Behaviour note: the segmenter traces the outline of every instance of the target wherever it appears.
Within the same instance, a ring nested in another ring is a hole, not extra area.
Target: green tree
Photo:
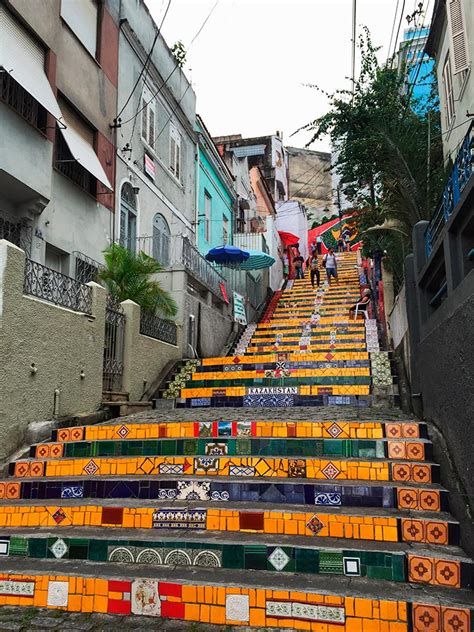
[[[183,43],[180,39],[171,47],[171,51],[176,60],[179,67],[182,68],[186,60],[187,52]]]
[[[440,119],[435,87],[431,96],[422,109],[406,92],[405,68],[395,69],[390,64],[380,66],[377,59],[377,49],[372,44],[369,31],[365,28],[359,40],[361,55],[361,71],[354,84],[354,90],[339,90],[329,96],[330,108],[326,114],[304,126],[313,134],[308,144],[328,134],[335,149],[332,165],[339,175],[341,187],[357,217],[357,223],[367,249],[383,249],[400,264],[402,257],[411,251],[411,234],[413,225],[420,220],[430,218],[440,194],[445,176],[442,152]],[[392,235],[377,233],[364,233],[368,228],[382,224],[386,220],[395,220],[402,231]]]
[[[161,316],[169,318],[175,316],[178,310],[176,303],[169,294],[161,286],[159,282],[151,279],[151,275],[163,271],[161,264],[153,258],[141,251],[137,256],[121,245],[114,243],[107,248],[104,252],[105,267],[99,274],[99,278],[104,281],[107,288],[116,301],[133,300],[143,309],[155,311]]]

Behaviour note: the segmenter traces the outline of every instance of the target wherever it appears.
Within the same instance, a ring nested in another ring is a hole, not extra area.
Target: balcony
[[[464,139],[457,155],[451,172],[446,183],[441,199],[429,223],[425,232],[425,240],[426,254],[429,259],[435,247],[440,241],[444,233],[445,226],[460,201],[463,192],[473,175],[474,151],[474,123],[471,123],[468,131]]]
[[[238,247],[244,250],[248,249],[262,252],[269,253],[269,249],[264,235],[263,233],[249,233],[243,232],[241,233],[234,233],[233,238],[233,245]]]

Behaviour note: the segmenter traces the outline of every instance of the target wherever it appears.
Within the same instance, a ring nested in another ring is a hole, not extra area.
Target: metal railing
[[[238,232],[233,234],[233,241],[234,245],[246,251],[246,249],[260,251],[264,252],[268,254],[269,250],[265,237],[262,233],[242,232]]]
[[[217,271],[215,267],[206,260],[188,238],[182,237],[182,257],[176,263],[183,263],[190,273],[215,293],[220,296],[220,283],[224,282],[223,276]]]
[[[24,284],[24,293],[67,308],[76,311],[92,314],[92,289],[86,285],[52,269],[46,267],[29,259],[26,258]]]
[[[474,123],[471,122],[469,129],[462,143],[447,181],[440,201],[433,215],[425,232],[425,238],[426,254],[429,257],[435,245],[442,235],[445,224],[449,219],[460,199],[461,194],[473,174],[474,152]]]
[[[32,227],[28,220],[24,219],[14,220],[1,216],[0,217],[0,239],[5,239],[9,241],[24,250],[27,256],[29,257],[31,253],[32,235]]]
[[[0,71],[0,100],[7,104],[19,114],[23,118],[36,128],[43,130],[46,128],[47,116],[45,108],[40,105],[38,101],[33,97],[5,71]]]
[[[88,256],[78,251],[74,251],[70,254],[75,258],[75,267],[74,272],[76,280],[82,283],[87,283],[91,281],[100,282],[98,278],[100,271],[104,269],[105,266]]]
[[[124,365],[124,349],[126,318],[122,305],[115,300],[109,293],[106,300],[105,321],[104,353],[103,358],[103,391],[121,391]]]
[[[140,316],[140,334],[148,336],[173,345],[177,345],[177,326],[175,322],[161,318],[152,312],[142,309]]]

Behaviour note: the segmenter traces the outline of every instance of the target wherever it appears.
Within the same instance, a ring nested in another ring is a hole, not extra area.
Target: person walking
[[[296,278],[299,279],[303,279],[304,277],[304,273],[303,266],[304,260],[302,256],[298,255],[293,259],[293,263],[296,271]]]
[[[344,240],[342,234],[341,232],[337,244],[338,252],[344,252],[345,248]]]
[[[323,264],[326,270],[328,284],[331,285],[331,277],[334,277],[336,284],[338,284],[337,264],[336,257],[334,252],[334,248],[329,248],[328,252],[325,256],[323,260]]]
[[[320,256],[322,253],[322,243],[323,241],[321,235],[318,235],[316,239],[317,253]]]
[[[318,262],[318,258],[315,252],[310,258],[309,262],[310,278],[313,290],[315,286],[314,283],[315,277],[317,282],[317,287],[321,286],[320,285],[320,274]]]

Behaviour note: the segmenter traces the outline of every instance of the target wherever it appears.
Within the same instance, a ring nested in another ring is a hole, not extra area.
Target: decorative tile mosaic
[[[83,498],[84,494],[84,489],[83,485],[77,485],[73,486],[64,486],[61,491],[61,498]]]
[[[194,510],[176,509],[162,509],[154,511],[152,518],[152,525],[154,529],[206,529],[206,523],[207,511],[199,509]]]
[[[313,517],[307,522],[306,527],[315,535],[317,535],[324,527],[324,525],[318,517],[317,515],[313,515]]]
[[[244,407],[293,407],[294,403],[294,399],[293,395],[254,395],[250,394],[243,397],[243,403]]]
[[[0,595],[14,595],[24,597],[33,597],[35,592],[35,582],[33,581],[18,580],[14,581],[10,580],[0,580]]]
[[[359,558],[351,557],[344,557],[343,560],[344,574],[348,576],[361,576],[361,564]]]
[[[266,612],[267,616],[277,618],[290,618],[329,623],[336,623],[343,624],[345,621],[345,607],[319,605],[299,602],[281,601],[266,601]]]
[[[206,481],[178,481],[176,498],[179,500],[201,500],[205,501],[210,499],[210,491],[211,483]]]
[[[340,493],[315,492],[314,504],[319,505],[325,505],[342,506],[342,498]]]

